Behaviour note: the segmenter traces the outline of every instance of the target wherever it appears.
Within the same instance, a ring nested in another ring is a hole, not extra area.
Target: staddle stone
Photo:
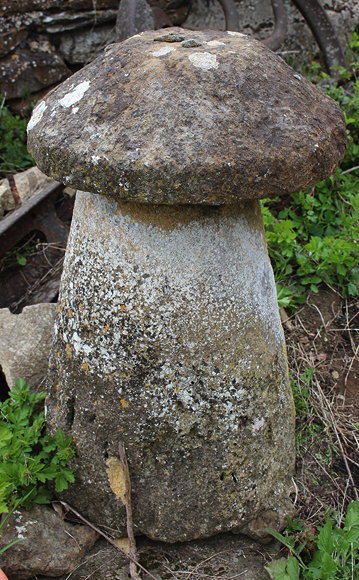
[[[104,55],[68,79],[38,105],[29,124],[29,147],[43,172],[79,189],[65,261],[49,378],[48,425],[54,430],[60,427],[75,438],[75,482],[63,496],[90,520],[125,533],[124,477],[117,453],[120,441],[125,447],[130,468],[135,533],[170,542],[195,539],[231,529],[263,537],[265,528],[279,529],[290,512],[291,477],[294,469],[294,408],[288,377],[284,340],[277,308],[275,285],[267,252],[258,198],[290,192],[313,184],[330,173],[343,155],[346,137],[343,116],[339,107],[260,43],[236,32],[195,32],[172,28],[160,31],[142,33],[109,48]]]

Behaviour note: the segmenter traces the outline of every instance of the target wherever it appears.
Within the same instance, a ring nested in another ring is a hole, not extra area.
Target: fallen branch
[[[144,572],[153,580],[159,580],[154,576],[145,568],[137,561],[133,559],[132,555],[124,550],[119,546],[117,544],[115,540],[114,540],[80,514],[80,513],[65,502],[61,500],[56,500],[58,501],[53,503],[58,503],[62,505],[66,511],[70,511],[81,521],[100,535],[109,543],[115,548],[123,554],[132,562]]]
[[[127,458],[123,444],[120,441],[119,446],[119,455],[124,477],[125,481],[125,502],[127,526],[127,534],[129,542],[129,556],[131,556],[130,573],[132,580],[140,580],[136,567],[137,553],[136,545],[133,528],[132,506],[131,497],[131,483]]]

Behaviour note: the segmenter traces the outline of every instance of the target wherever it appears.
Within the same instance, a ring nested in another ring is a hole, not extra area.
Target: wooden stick
[[[52,502],[61,504],[66,510],[71,512],[85,524],[95,531],[100,535],[109,543],[119,551],[125,555],[132,563],[133,559],[131,555],[121,548],[117,544],[111,537],[107,535],[100,529],[96,526],[90,522],[77,511],[68,504],[61,500],[57,500],[57,502]],[[137,561],[134,561],[135,565],[137,566],[153,580],[159,580],[154,576],[145,568]]]
[[[127,532],[129,543],[129,556],[131,556],[130,569],[130,575],[133,580],[140,580],[136,565],[137,555],[136,543],[133,528],[132,504],[131,497],[131,483],[128,464],[125,449],[121,441],[119,444],[119,455],[125,481],[125,502],[127,526]]]

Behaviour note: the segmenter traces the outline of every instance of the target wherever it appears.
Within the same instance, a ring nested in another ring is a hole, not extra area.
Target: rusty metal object
[[[233,0],[219,0],[220,3],[224,12],[226,26],[226,30],[233,31],[239,31],[239,19],[237,10],[235,4]]]
[[[63,258],[70,226],[73,204],[74,200],[63,194],[64,186],[58,182],[54,182],[10,213],[0,223],[0,307],[9,307],[13,313],[19,312],[26,305],[55,300],[58,294]],[[30,243],[35,252],[25,255],[24,265],[19,264],[17,259],[28,247]]]
[[[313,34],[318,45],[323,54],[326,67],[329,73],[334,77],[338,76],[338,71],[334,68],[340,66],[345,67],[345,57],[343,49],[333,26],[326,12],[318,0],[291,0],[304,17]],[[130,36],[138,31],[137,20],[143,18],[143,7],[141,11],[141,3],[151,7],[152,11],[140,31],[182,24],[174,21],[174,18],[169,16],[171,3],[163,0],[121,0],[119,11],[123,11],[117,24],[126,30],[126,35],[121,37],[121,40]],[[272,35],[261,41],[273,50],[277,50],[284,43],[287,33],[287,15],[284,0],[271,0],[274,19],[274,29]],[[234,0],[219,0],[225,17],[226,30],[239,31],[240,27],[237,9]],[[190,7],[190,2],[188,2],[188,10]],[[126,4],[128,8],[124,9]]]
[[[274,18],[274,29],[272,34],[267,38],[261,41],[272,50],[276,50],[280,48],[284,42],[287,34],[287,15],[283,0],[271,0],[272,7]]]
[[[8,180],[10,188],[15,204],[15,208],[17,208],[21,206],[22,202],[15,180],[14,175],[12,174],[5,174],[5,178]]]
[[[54,184],[47,187],[34,196],[28,201],[23,203],[21,207],[15,210],[0,222],[0,259],[23,238],[32,231],[36,230],[42,232],[45,236],[48,243],[54,243],[65,246],[68,234],[68,229],[57,216],[54,207],[54,203],[65,187],[58,182],[54,182]]]
[[[331,75],[335,77],[338,73],[333,67],[341,66],[345,67],[346,65],[344,52],[335,30],[323,6],[316,0],[292,0],[294,4],[303,16],[311,30],[319,47],[323,54],[326,66]]]

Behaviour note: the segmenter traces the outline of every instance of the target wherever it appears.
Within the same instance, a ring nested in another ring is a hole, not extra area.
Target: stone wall
[[[118,0],[4,0],[0,9],[0,91],[8,99],[17,99],[38,93],[40,97],[45,90],[58,83],[98,55],[104,47],[115,40],[115,29]],[[290,0],[286,0],[289,16],[289,32],[287,41],[279,51],[295,68],[319,54],[311,32]],[[273,20],[270,0],[238,0],[237,3],[241,26],[241,31],[259,38],[265,38],[272,30]],[[343,42],[359,24],[359,3],[355,0],[328,0],[323,3]],[[190,13],[183,26],[193,29],[224,29],[224,19],[222,10],[217,0],[193,0]],[[181,25],[186,10],[182,7],[188,1],[176,2],[176,8],[170,8],[174,1],[162,0],[175,25]]]

